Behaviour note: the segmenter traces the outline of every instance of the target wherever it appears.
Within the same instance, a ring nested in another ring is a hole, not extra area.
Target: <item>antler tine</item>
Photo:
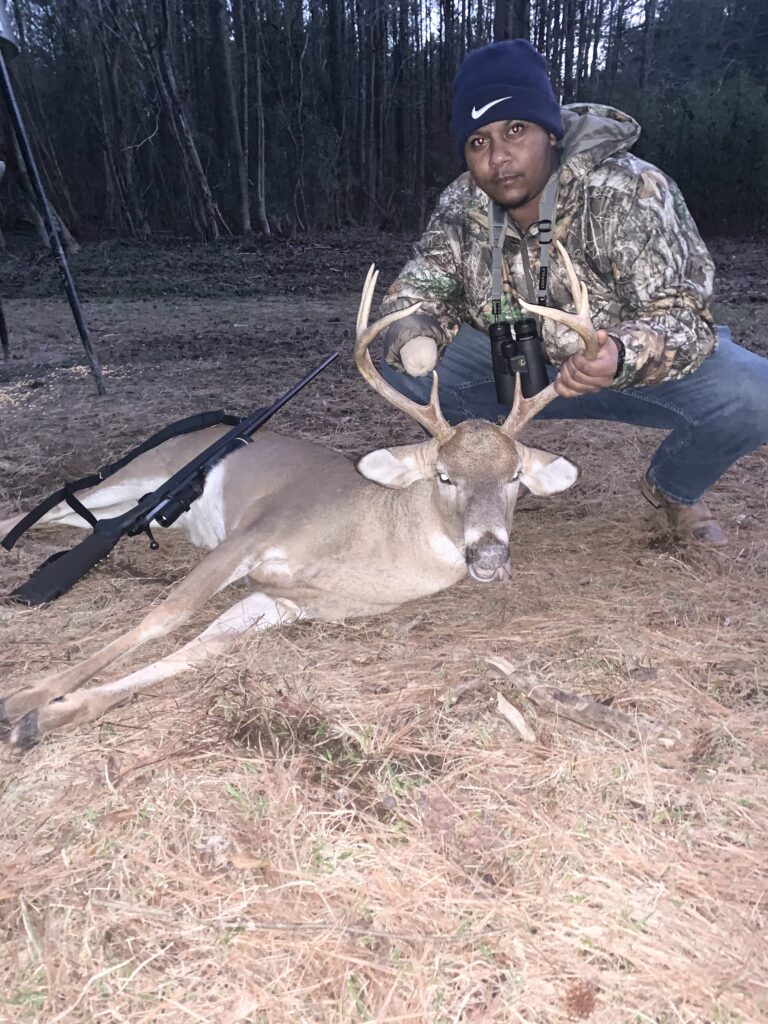
[[[378,271],[373,263],[370,265],[364,284],[358,311],[356,326],[356,334],[359,335],[365,328],[368,322],[373,297],[378,279]]]
[[[369,347],[375,337],[390,325],[410,314],[420,307],[420,302],[390,313],[368,326],[368,320],[378,273],[372,264],[364,285],[357,317],[357,335],[354,353],[357,368],[370,387],[396,408],[404,412],[423,426],[436,439],[442,442],[448,440],[456,430],[445,420],[439,404],[437,375],[434,371],[429,405],[422,405],[404,396],[385,380],[375,368],[370,356]]]
[[[576,309],[576,313],[568,313],[561,310],[529,303],[521,298],[517,299],[524,309],[564,324],[576,332],[584,342],[584,351],[588,359],[595,359],[599,353],[599,344],[596,331],[592,323],[589,307],[589,297],[586,285],[578,279],[574,266],[564,246],[556,239],[555,246],[564,264]],[[501,429],[510,436],[517,436],[527,424],[534,417],[557,396],[552,383],[528,400],[522,397],[519,374],[516,382],[514,402],[510,412]]]
[[[555,248],[563,261],[575,305],[579,316],[589,317],[589,305],[588,292],[584,282],[580,282],[576,274],[574,266],[566,249],[559,240],[555,240]]]
[[[565,248],[559,241],[555,241],[556,248],[563,261],[569,281],[576,312],[572,313],[539,305],[531,304],[519,297],[519,303],[526,310],[564,324],[576,332],[583,339],[585,354],[588,359],[595,359],[599,353],[599,345],[596,331],[592,323],[589,307],[589,295],[585,284],[579,281],[571,260]]]
[[[510,437],[517,437],[528,423],[532,419],[557,396],[554,385],[550,384],[545,388],[530,398],[523,398],[522,394],[520,378],[518,373],[515,388],[515,394],[512,409],[500,429]]]

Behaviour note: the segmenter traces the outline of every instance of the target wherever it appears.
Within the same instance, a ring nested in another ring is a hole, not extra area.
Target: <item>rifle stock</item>
[[[82,541],[69,550],[54,555],[36,569],[28,580],[10,593],[9,598],[32,607],[53,601],[67,591],[91,569],[110,554],[120,539],[121,533],[110,535],[94,531]]]

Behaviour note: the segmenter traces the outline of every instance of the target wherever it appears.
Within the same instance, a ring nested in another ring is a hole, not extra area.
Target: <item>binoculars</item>
[[[542,347],[535,320],[530,317],[514,321],[514,338],[510,323],[502,321],[492,323],[489,327],[493,367],[497,399],[500,404],[513,405],[515,391],[515,373],[521,373],[521,388],[523,397],[530,398],[547,386],[549,382]]]

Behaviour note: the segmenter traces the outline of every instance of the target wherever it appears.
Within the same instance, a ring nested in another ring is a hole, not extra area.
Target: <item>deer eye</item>
[[[445,473],[439,470],[436,475],[439,482],[446,485],[451,485],[452,482],[449,476]]]
[[[511,481],[517,481],[520,477],[521,470],[517,470],[511,477]]]

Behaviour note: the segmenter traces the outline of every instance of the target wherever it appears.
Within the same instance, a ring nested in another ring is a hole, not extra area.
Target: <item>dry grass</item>
[[[569,453],[585,470],[577,490],[550,500],[526,498],[518,508],[514,577],[509,587],[462,585],[421,605],[342,625],[303,624],[249,641],[209,669],[145,694],[90,727],[51,738],[22,758],[4,752],[0,790],[0,1020],[55,1022],[377,1022],[566,1024],[755,1024],[768,1019],[766,730],[766,494],[768,467],[760,452],[746,459],[715,488],[711,502],[735,540],[726,551],[705,557],[684,553],[654,531],[635,482],[655,439],[627,428],[551,424],[531,431],[542,446]],[[298,358],[263,351],[258,366],[244,360],[236,375],[213,359],[109,367],[113,397],[97,405],[81,370],[31,371],[3,389],[5,508],[107,458],[175,415],[219,403],[243,410],[297,379]],[[50,609],[0,608],[4,689],[91,650],[135,620],[196,556],[173,539],[153,556],[137,538]],[[551,683],[676,726],[684,737],[677,749],[628,747],[563,721],[528,717],[539,740],[523,745],[494,711],[498,682],[483,661],[496,653]],[[349,452],[413,436],[343,367],[280,420]],[[3,562],[2,587],[16,583],[49,552],[71,542],[70,532],[39,531]],[[316,351],[343,344],[353,297],[338,304],[343,323]],[[93,303],[90,321],[109,320],[110,310]]]

